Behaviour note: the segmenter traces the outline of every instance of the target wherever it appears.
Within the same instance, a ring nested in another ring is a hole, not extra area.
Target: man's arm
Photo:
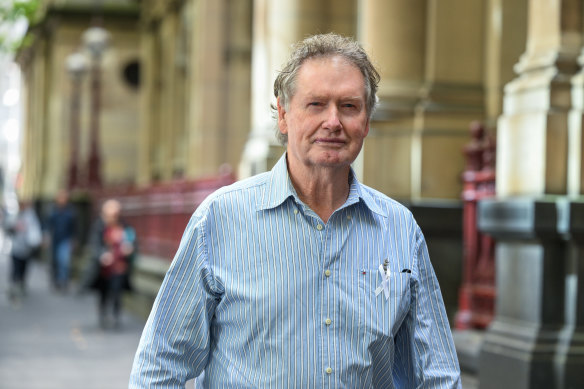
[[[403,331],[396,336],[396,346],[398,350],[403,350],[408,355],[410,360],[401,364],[402,368],[397,371],[397,380],[406,383],[404,387],[421,388],[461,388],[459,365],[454,344],[438,282],[431,264],[426,244],[421,231],[417,228],[416,259],[416,265],[412,271],[413,282],[412,291],[411,310],[407,317]]]
[[[193,217],[188,225],[177,253],[161,287],[142,335],[134,361],[129,385],[130,389],[145,388],[183,388],[188,380],[200,375],[207,363],[210,343],[210,327],[215,308],[221,296],[216,291],[215,281],[209,265],[205,246],[203,222]]]

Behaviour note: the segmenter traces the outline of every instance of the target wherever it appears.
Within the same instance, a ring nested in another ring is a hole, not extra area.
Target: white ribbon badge
[[[380,285],[375,291],[375,295],[377,296],[383,291],[386,299],[389,299],[390,293],[390,285],[389,281],[390,271],[388,267],[387,270],[388,271],[384,271],[383,265],[379,265],[379,273],[381,274],[382,280],[381,284]]]

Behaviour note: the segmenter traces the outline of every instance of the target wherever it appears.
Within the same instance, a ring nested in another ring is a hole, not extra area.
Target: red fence
[[[460,329],[477,328],[485,328],[492,320],[494,313],[494,303],[496,294],[495,281],[494,241],[490,236],[480,233],[477,226],[477,202],[482,199],[495,196],[495,141],[491,136],[487,135],[483,126],[479,123],[472,123],[471,128],[471,141],[463,149],[466,159],[466,166],[463,175],[463,189],[462,198],[464,203],[463,214],[463,282],[459,295],[459,310],[456,316],[456,328]]]
[[[162,184],[157,184],[147,188],[139,189],[131,188],[107,190],[102,191],[98,197],[98,204],[109,198],[117,198],[122,204],[122,218],[136,229],[140,253],[161,257],[171,260],[176,251],[185,228],[193,212],[209,194],[223,186],[233,183],[235,179],[231,173],[219,176],[191,181],[179,181]]]

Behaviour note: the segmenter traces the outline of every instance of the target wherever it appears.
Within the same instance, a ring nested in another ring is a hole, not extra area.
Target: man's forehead
[[[319,66],[324,63],[334,61],[340,63],[342,67],[346,67],[343,71],[346,69],[346,74],[343,79],[346,80],[351,77],[355,77],[358,79],[357,84],[344,83],[340,83],[335,86],[334,92],[343,92],[338,89],[344,86],[346,90],[346,95],[344,98],[356,100],[361,100],[365,98],[365,80],[359,68],[353,63],[344,57],[336,55],[336,56],[315,57],[307,59],[300,67],[296,81],[296,92],[302,92],[303,95],[313,97],[324,97],[328,94],[322,89],[326,84],[319,82],[323,79],[332,71],[330,66]],[[355,87],[360,91],[355,94]]]
[[[346,66],[355,70],[363,76],[358,66],[350,60],[340,55],[326,55],[324,56],[319,56],[308,58],[302,62],[299,68],[298,74],[301,74],[313,71],[321,65],[326,63],[327,65],[333,63],[341,65]],[[320,69],[322,71],[326,73],[327,69]]]

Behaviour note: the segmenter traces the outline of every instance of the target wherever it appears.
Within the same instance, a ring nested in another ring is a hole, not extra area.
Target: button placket
[[[337,255],[334,251],[331,251],[331,233],[335,227],[334,218],[330,218],[330,223],[325,224],[319,219],[315,220],[316,224],[312,226],[322,233],[321,238],[322,249],[321,253],[324,266],[324,275],[321,301],[321,322],[320,329],[323,341],[322,346],[321,362],[325,375],[325,382],[331,383],[335,381],[329,381],[332,377],[335,358],[333,351],[336,347],[335,332],[333,325],[333,317],[330,315],[334,314],[335,309],[333,305],[335,300],[334,296],[337,280],[332,279],[334,269]]]

